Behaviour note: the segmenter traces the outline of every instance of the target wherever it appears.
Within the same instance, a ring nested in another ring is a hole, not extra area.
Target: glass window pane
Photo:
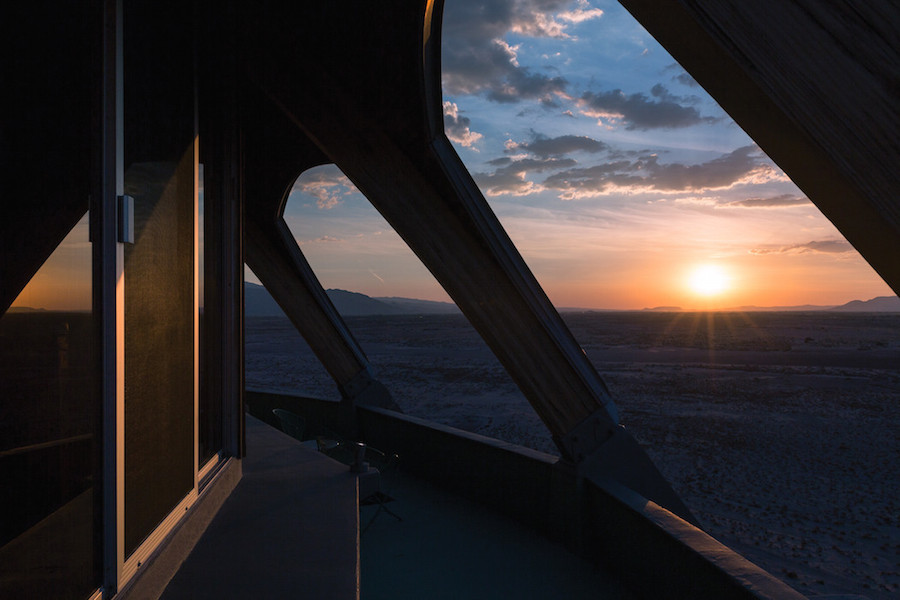
[[[217,259],[213,256],[209,263],[205,260],[206,246],[205,228],[209,222],[206,218],[206,209],[215,210],[215,203],[205,203],[204,166],[201,162],[199,166],[199,205],[198,248],[200,292],[199,297],[200,372],[199,425],[199,462],[201,466],[214,457],[223,448],[222,413],[222,396],[216,393],[216,388],[210,385],[210,363],[214,361],[212,347],[216,342],[218,332],[210,330],[209,325],[211,312],[207,311],[205,277],[216,277],[215,268]],[[208,289],[215,290],[220,289],[214,279]],[[211,267],[207,273],[207,263]]]
[[[0,598],[25,597],[84,598],[99,585],[98,549],[94,535],[99,529],[99,400],[96,363],[97,332],[92,311],[92,263],[87,214],[73,228],[0,319],[0,536]]]
[[[127,558],[194,486],[194,163],[194,121],[192,36],[190,20],[172,2],[126,2],[125,7],[125,192],[134,198],[135,242],[125,246],[125,546]]]

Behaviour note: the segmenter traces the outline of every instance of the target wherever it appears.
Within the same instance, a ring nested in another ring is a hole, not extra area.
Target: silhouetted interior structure
[[[481,501],[515,515],[614,572],[640,594],[686,597],[791,598],[800,594],[702,533],[692,515],[620,422],[613,399],[492,213],[443,132],[440,80],[440,0],[369,2],[188,2],[128,0],[63,4],[38,0],[3,8],[3,98],[0,194],[0,377],[0,597],[147,598],[161,592],[242,477],[245,435],[241,315],[243,263],[251,267],[310,345],[341,391],[340,405],[255,395],[250,404],[259,416],[281,406],[317,414],[344,434],[393,451],[414,448],[411,473],[440,473],[443,483],[463,492],[480,487]],[[733,0],[621,0],[624,4],[815,202],[896,292],[900,290],[900,171],[898,95],[900,7],[891,3],[785,0],[748,4]],[[422,260],[494,351],[553,435],[562,456],[557,462],[461,436],[401,414],[305,260],[281,216],[290,186],[305,169],[332,161],[340,167]],[[359,593],[351,581],[339,595]],[[441,453],[453,447],[454,465]],[[511,502],[510,489],[527,502]]]

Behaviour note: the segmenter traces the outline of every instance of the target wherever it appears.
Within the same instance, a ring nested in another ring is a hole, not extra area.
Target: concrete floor
[[[519,600],[557,598],[623,599],[635,597],[609,575],[552,542],[512,520],[473,503],[443,492],[434,486],[402,475],[386,482],[390,495],[397,499],[386,504],[404,520],[398,521],[383,511],[361,537],[361,596],[362,600],[515,598]],[[361,507],[360,522],[364,527],[377,507]]]
[[[359,524],[367,525],[378,506],[364,506],[357,510],[357,482],[347,467],[303,445],[248,415],[247,424],[247,454],[243,466],[243,477],[162,595],[163,600],[270,598],[353,599],[359,591],[362,600],[418,598],[440,599],[499,598],[633,598],[617,581],[587,562],[510,519],[442,491],[426,483],[402,475],[402,471],[383,477],[383,488],[395,499],[386,505],[404,520],[400,521],[383,511],[359,538]]]
[[[356,479],[345,466],[303,446],[284,434],[249,416],[247,420],[247,455],[243,461],[243,478],[226,501],[162,596],[163,600],[316,598],[355,599],[358,591],[358,520]]]

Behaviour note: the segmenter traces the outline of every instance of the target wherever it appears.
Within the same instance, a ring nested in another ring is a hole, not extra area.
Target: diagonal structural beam
[[[430,2],[397,2],[392,7],[360,5],[348,20],[343,8],[307,7],[271,2],[255,14],[268,16],[245,40],[244,73],[294,122],[294,134],[313,142],[363,193],[430,270],[498,357],[552,434],[564,457],[577,465],[587,477],[611,477],[690,521],[693,517],[630,434],[619,425],[617,411],[604,384],[520,256],[447,139],[439,122],[441,111],[435,45],[439,43],[439,7]]]
[[[248,219],[245,225],[245,260],[306,341],[336,383],[345,402],[364,404],[399,410],[385,387],[375,379],[368,360],[328,298],[300,251],[283,221],[265,226]]]
[[[311,167],[328,162],[314,146],[290,133],[290,123],[283,122],[265,106],[265,99],[245,99],[245,104],[254,108],[245,119],[244,153],[246,168],[244,183],[247,196],[245,230],[245,260],[306,341],[337,385],[345,405],[344,416],[352,414],[352,405],[358,403],[399,410],[385,387],[374,378],[368,359],[328,297],[282,217],[284,206],[291,186],[299,173]],[[344,420],[344,434],[351,435],[353,428],[352,419],[347,416]]]

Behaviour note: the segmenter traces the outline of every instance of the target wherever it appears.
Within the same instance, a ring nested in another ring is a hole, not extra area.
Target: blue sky
[[[639,308],[663,305],[702,308],[754,305],[833,304],[891,294],[890,290],[788,178],[649,35],[615,2],[576,0],[447,0],[444,12],[442,59],[446,133],[525,259],[557,307]],[[285,218],[323,284],[377,296],[402,296],[446,300],[447,296],[399,238],[335,167],[322,167],[301,175],[288,202]],[[691,273],[701,266],[713,266],[721,279],[714,295],[691,285]]]

